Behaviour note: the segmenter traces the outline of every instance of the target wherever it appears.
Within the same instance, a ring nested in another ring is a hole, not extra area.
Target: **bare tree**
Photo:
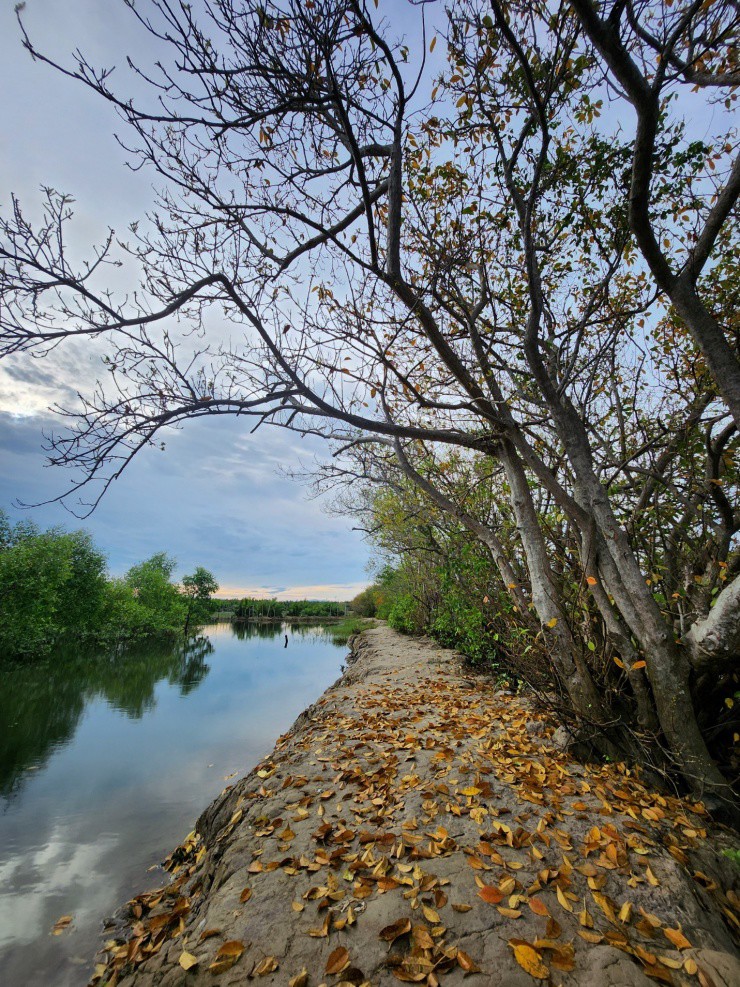
[[[735,444],[736,424],[713,394],[715,385],[735,416],[732,391],[672,293],[638,261],[633,242],[645,253],[634,211],[635,158],[641,145],[594,125],[605,70],[583,41],[581,7],[465,2],[448,5],[447,69],[427,94],[425,5],[416,8],[424,45],[413,53],[370,4],[356,0],[215,1],[200,11],[179,0],[130,3],[132,14],[163,50],[156,67],[136,67],[150,100],[130,100],[116,91],[111,74],[79,58],[72,69],[52,63],[112,104],[127,125],[132,156],[162,181],[157,211],[122,244],[112,235],[83,265],[72,265],[64,243],[71,205],[64,196],[48,192],[44,223],[32,227],[16,202],[2,223],[2,342],[5,353],[48,347],[73,336],[109,339],[108,377],[52,444],[52,461],[78,468],[91,505],[133,457],[165,428],[195,417],[229,414],[355,444],[364,435],[391,441],[402,473],[486,543],[518,606],[524,605],[494,532],[432,487],[413,461],[413,443],[458,448],[497,464],[502,504],[514,519],[521,562],[527,573],[526,612],[537,625],[575,711],[607,728],[611,720],[588,657],[575,641],[549,515],[558,514],[575,570],[621,659],[646,732],[656,728],[692,790],[733,799],[708,749],[692,697],[692,655],[707,668],[726,661],[738,634],[735,580],[719,588],[713,611],[684,613],[679,644],[673,605],[660,605],[646,572],[696,553],[700,528],[710,517],[717,537],[704,568],[731,572],[737,481],[727,458]],[[676,128],[651,171],[655,210],[690,188],[703,155]],[[711,250],[727,232],[726,194],[705,209],[687,290],[718,277]],[[672,546],[642,538],[640,497],[651,504],[684,503],[687,517]],[[703,351],[708,369],[686,394],[670,371],[671,354],[696,369],[696,351],[656,296],[665,291]],[[714,474],[699,492],[677,432],[710,428],[706,462]],[[106,289],[105,270],[122,253],[143,272],[139,290],[119,299]],[[661,354],[655,345],[672,333],[673,347]],[[687,48],[674,44],[675,58],[686,62]],[[33,56],[51,61],[25,37]],[[662,429],[649,420],[660,409]]]

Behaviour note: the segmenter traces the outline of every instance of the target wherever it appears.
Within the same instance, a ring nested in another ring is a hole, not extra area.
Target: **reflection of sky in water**
[[[52,689],[75,709],[66,738],[61,736],[55,709],[56,731],[44,749],[43,723],[12,722],[10,743],[0,741],[0,769],[7,773],[10,759],[18,780],[10,797],[0,800],[0,982],[25,987],[69,987],[83,983],[99,941],[102,921],[137,890],[159,883],[162,872],[147,874],[190,830],[199,812],[223,789],[232,773],[243,774],[270,750],[280,732],[336,678],[345,649],[333,646],[326,638],[301,629],[290,630],[290,647],[284,649],[282,629],[260,627],[258,633],[238,639],[228,625],[208,629],[214,649],[205,659],[207,669],[196,684],[170,666],[160,652],[148,663],[140,655],[129,670],[118,664],[95,672],[95,682],[85,682],[82,710],[77,709],[81,692],[64,679],[64,668],[38,669]],[[58,938],[49,935],[54,922],[63,914],[74,914],[74,926]],[[44,703],[26,706],[18,699],[21,718],[44,720]],[[33,674],[23,671],[23,695],[34,694]],[[11,673],[4,672],[4,692],[12,691]]]

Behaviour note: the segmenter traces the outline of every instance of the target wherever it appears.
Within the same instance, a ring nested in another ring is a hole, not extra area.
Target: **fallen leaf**
[[[246,886],[241,893],[240,898],[240,902],[245,903],[252,897],[252,889]]]
[[[536,979],[546,980],[549,976],[549,970],[542,962],[539,952],[530,945],[524,943],[518,942],[513,947],[515,959],[520,966],[530,975]]]
[[[480,972],[480,969],[470,956],[462,950],[458,949],[456,958],[459,966],[467,973],[476,973]]]
[[[491,904],[498,904],[504,899],[505,895],[496,887],[489,885],[485,885],[478,891],[478,896],[485,902]]]
[[[73,915],[64,915],[59,918],[54,925],[52,931],[53,935],[58,936],[60,935],[69,927],[73,920]]]
[[[563,892],[559,886],[556,886],[556,894],[559,902],[562,907],[569,912],[573,912],[573,906],[568,900]]]
[[[340,973],[346,969],[349,965],[350,961],[349,953],[347,949],[343,947],[337,947],[329,956],[325,970],[326,975],[335,975]]]
[[[383,928],[379,934],[380,938],[392,944],[398,938],[411,932],[411,921],[407,918],[402,918]]]
[[[184,950],[179,957],[179,964],[183,970],[187,971],[199,964],[199,960],[196,956]]]
[[[308,973],[305,966],[301,971],[289,980],[288,987],[308,987],[309,979]]]
[[[265,956],[253,970],[252,975],[256,977],[262,977],[274,972],[279,968],[279,963],[275,957],[271,956]]]
[[[545,903],[540,899],[536,897],[528,898],[528,906],[533,913],[540,916],[549,916],[549,911]]]
[[[680,929],[665,928],[664,926],[663,931],[664,935],[669,939],[676,948],[680,950],[684,949],[691,948],[691,943],[682,932]]]
[[[241,956],[246,948],[241,941],[231,940],[223,944],[217,952],[213,962],[209,965],[209,971],[214,975],[224,972],[234,966]]]

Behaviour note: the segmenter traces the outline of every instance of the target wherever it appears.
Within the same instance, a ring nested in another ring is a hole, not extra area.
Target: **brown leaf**
[[[452,903],[451,907],[455,912],[462,913],[467,913],[472,909],[472,905],[464,903]]]
[[[525,943],[518,942],[513,948],[516,961],[528,974],[536,979],[546,980],[549,976],[549,970],[542,962],[540,954],[532,946]]]
[[[383,928],[379,934],[379,938],[392,943],[398,938],[411,932],[411,921],[407,918],[400,918],[395,922]]]
[[[308,973],[305,966],[301,971],[289,980],[288,987],[308,987],[309,979]]]
[[[252,895],[252,889],[246,886],[241,893],[240,898],[240,902],[245,903],[251,899]]]
[[[225,943],[221,946],[217,952],[213,962],[209,965],[209,970],[213,975],[217,975],[230,969],[239,959],[246,948],[241,941],[232,940]]]
[[[349,951],[343,947],[337,947],[329,956],[325,970],[326,975],[335,975],[340,973],[348,967],[350,962]]]
[[[480,973],[480,968],[472,959],[469,955],[462,950],[458,949],[456,958],[459,966],[467,973]]]

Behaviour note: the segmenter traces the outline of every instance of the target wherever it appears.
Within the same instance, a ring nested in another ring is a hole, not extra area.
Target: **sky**
[[[202,564],[213,572],[221,586],[220,596],[251,595],[297,598],[350,599],[371,581],[367,571],[370,549],[349,518],[327,515],[324,501],[310,499],[307,487],[280,474],[280,468],[294,468],[323,454],[319,442],[269,427],[251,436],[242,422],[228,418],[190,423],[181,431],[168,435],[166,452],[148,450],[136,459],[90,517],[80,522],[58,503],[23,511],[17,502],[37,504],[67,490],[72,478],[62,468],[47,468],[42,436],[61,427],[48,408],[55,403],[67,404],[103,374],[99,350],[88,343],[61,348],[40,360],[21,355],[0,361],[0,506],[14,517],[29,516],[42,527],[87,528],[109,559],[111,574],[121,575],[133,564],[161,550],[177,558],[179,576]],[[46,65],[34,63],[22,46],[14,12],[15,0],[0,0],[0,209],[7,209],[11,193],[17,194],[30,218],[37,214],[43,185],[71,194],[76,199],[74,231],[78,248],[100,241],[109,225],[122,234],[130,222],[141,217],[153,200],[149,174],[127,170],[124,154],[112,136],[119,122],[111,108]],[[23,16],[30,34],[41,49],[62,60],[78,47],[96,64],[119,65],[118,76],[127,78],[122,55],[132,51],[143,58],[142,38],[122,0],[27,0]]]

